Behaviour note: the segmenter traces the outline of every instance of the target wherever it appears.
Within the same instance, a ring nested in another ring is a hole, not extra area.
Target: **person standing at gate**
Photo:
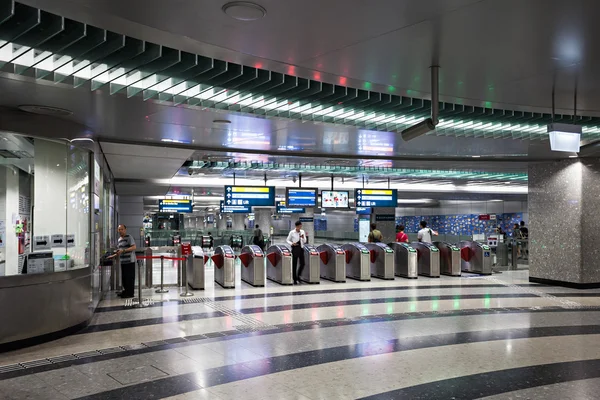
[[[136,246],[135,241],[131,235],[127,234],[127,229],[125,225],[121,224],[118,227],[119,238],[118,241],[118,249],[111,258],[115,257],[119,254],[120,258],[123,291],[118,295],[123,298],[134,298],[135,276],[135,268],[136,258],[135,254]]]
[[[303,248],[306,241],[306,236],[304,230],[302,230],[302,224],[299,220],[295,224],[295,228],[289,233],[286,242],[291,246],[292,250],[292,269],[294,284],[300,284],[299,276],[300,277],[305,265],[304,256],[304,252]],[[297,271],[298,261],[300,265]]]

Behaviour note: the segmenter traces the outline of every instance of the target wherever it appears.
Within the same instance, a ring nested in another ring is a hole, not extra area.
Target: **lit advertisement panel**
[[[349,208],[349,191],[323,190],[321,193],[321,208]]]

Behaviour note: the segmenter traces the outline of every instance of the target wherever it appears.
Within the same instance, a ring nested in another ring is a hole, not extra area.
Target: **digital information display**
[[[302,213],[306,213],[305,208],[299,207],[287,207],[285,202],[278,202],[276,206],[276,213],[279,214],[283,214]]]
[[[397,207],[397,189],[355,189],[355,199],[357,207]]]
[[[286,190],[286,204],[290,207],[317,207],[317,203],[318,189],[310,188],[289,188],[289,186]]]
[[[266,187],[250,186],[224,186],[225,200],[225,206],[233,206],[233,205],[250,207],[255,206],[275,206],[275,187],[270,186]]]
[[[372,214],[372,210],[371,207],[356,207],[356,214],[359,215],[370,215]]]
[[[187,213],[192,213],[192,204],[191,200],[182,200],[164,199],[159,201],[159,212],[166,212]]]
[[[220,212],[223,213],[251,213],[251,207],[247,206],[240,205],[240,206],[236,205],[232,205],[228,206],[224,204],[224,201],[220,201]]]
[[[322,190],[321,193],[321,204],[322,208],[349,208],[349,191]]]

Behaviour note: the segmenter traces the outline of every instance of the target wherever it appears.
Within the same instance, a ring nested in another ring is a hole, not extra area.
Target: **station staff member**
[[[121,266],[123,291],[121,292],[120,297],[125,298],[134,298],[135,276],[135,268],[136,258],[135,254],[136,246],[135,241],[131,235],[127,234],[127,229],[125,225],[121,224],[118,227],[119,238],[118,241],[118,249],[110,259],[120,254],[120,262]]]
[[[302,272],[305,265],[304,256],[304,252],[303,248],[306,241],[306,236],[304,230],[302,230],[302,224],[299,220],[295,224],[295,229],[289,232],[286,242],[292,247],[292,268],[294,284],[299,284],[299,278]],[[298,271],[297,268],[298,260],[300,264]]]

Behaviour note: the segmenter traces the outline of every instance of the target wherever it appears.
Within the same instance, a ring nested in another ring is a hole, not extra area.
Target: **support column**
[[[307,208],[305,213],[299,214],[295,214],[298,215],[298,220],[302,221],[302,228],[305,232],[305,233],[308,238],[308,243],[313,244],[315,243],[314,238],[315,240],[314,216],[314,208]],[[297,219],[292,218],[292,230]]]
[[[600,259],[597,255],[597,234],[600,230],[600,221],[597,217],[597,211],[600,206],[600,182],[597,177],[600,172],[600,161],[586,158],[584,162],[577,160],[565,160],[557,162],[540,164],[529,164],[529,249],[530,281],[580,288],[600,288]]]
[[[133,237],[137,246],[142,248],[144,247],[143,240],[140,235],[140,231],[143,225],[144,211],[143,196],[119,196],[118,200],[119,206],[119,219],[118,224],[124,224],[127,228],[127,233]]]
[[[378,230],[382,233],[383,237],[383,242],[387,243],[395,241],[396,232],[395,227],[395,208],[375,208],[371,217],[371,223],[375,223]]]
[[[238,230],[236,231],[244,230],[245,219],[246,215],[244,214],[240,214],[234,213],[236,214],[232,214],[232,220],[233,224],[232,226],[232,230]]]
[[[271,228],[272,224],[272,216],[273,210],[270,208],[254,208],[253,210],[255,217],[255,228],[258,224],[264,235],[268,235],[270,237]]]

